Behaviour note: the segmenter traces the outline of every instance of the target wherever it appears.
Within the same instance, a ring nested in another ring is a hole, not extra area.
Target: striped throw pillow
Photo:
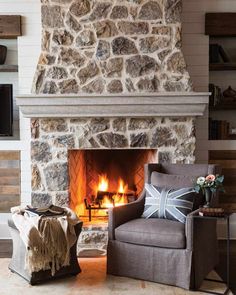
[[[178,221],[182,223],[186,223],[186,216],[192,211],[195,194],[194,189],[192,188],[171,189],[167,188],[160,188],[155,186],[151,184],[146,183],[145,186],[146,194],[144,211],[142,217],[147,218],[161,218],[173,220]]]

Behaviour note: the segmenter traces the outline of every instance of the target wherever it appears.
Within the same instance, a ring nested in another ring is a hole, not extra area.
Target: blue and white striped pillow
[[[160,188],[155,186],[151,184],[146,183],[145,186],[146,194],[144,211],[142,217],[147,218],[161,218],[173,220],[178,221],[182,223],[186,223],[186,216],[192,211],[195,194],[194,188],[169,189],[165,188]]]

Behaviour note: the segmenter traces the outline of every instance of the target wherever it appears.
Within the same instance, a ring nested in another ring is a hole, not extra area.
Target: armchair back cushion
[[[175,188],[192,187],[195,185],[193,185],[195,178],[195,177],[187,175],[175,175],[162,173],[154,171],[153,171],[151,175],[151,184],[152,184],[159,187],[169,187]]]

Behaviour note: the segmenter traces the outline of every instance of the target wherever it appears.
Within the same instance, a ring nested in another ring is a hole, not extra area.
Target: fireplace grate
[[[113,197],[115,195],[117,195],[121,197],[126,197],[128,203],[135,201],[137,199],[137,195],[135,191],[130,191],[126,193],[108,192],[98,191],[97,194],[96,200],[90,203],[88,202],[87,198],[84,199],[85,207],[87,211],[88,209],[89,221],[92,221],[92,211],[95,210],[107,210],[112,207],[114,207],[117,205],[116,204]],[[110,202],[110,206],[103,205],[102,202],[105,197],[107,197],[108,198]],[[93,196],[90,198],[92,199],[95,197]]]

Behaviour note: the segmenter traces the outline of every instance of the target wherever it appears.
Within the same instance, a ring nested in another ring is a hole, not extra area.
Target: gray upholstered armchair
[[[178,286],[187,289],[198,289],[206,275],[215,267],[218,261],[217,246],[216,221],[212,220],[192,218],[198,213],[197,209],[187,216],[186,224],[175,221],[164,219],[148,219],[140,218],[143,212],[145,199],[145,190],[137,201],[123,206],[114,208],[109,211],[109,235],[107,265],[107,270],[108,274],[124,276]],[[153,177],[153,171],[160,172],[165,182],[165,175],[171,176],[173,181],[168,186],[181,186],[192,185],[192,181],[196,176],[220,173],[220,167],[213,165],[191,164],[149,164],[145,166],[145,182],[152,183],[156,181]],[[217,196],[213,202],[217,203]]]

